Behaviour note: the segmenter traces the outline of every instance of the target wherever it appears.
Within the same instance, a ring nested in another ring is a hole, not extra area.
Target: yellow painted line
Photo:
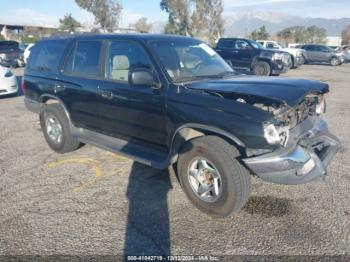
[[[48,166],[51,168],[57,167],[57,166],[69,163],[72,164],[82,164],[87,165],[94,173],[96,178],[102,176],[102,172],[101,169],[97,163],[93,160],[85,158],[78,158],[76,159],[69,159],[57,160],[59,161],[49,163]]]
[[[91,159],[85,158],[77,158],[73,159],[67,159],[59,160],[54,162],[48,163],[49,168],[54,168],[61,165],[68,164],[80,164],[88,166],[93,172],[95,175],[95,177],[86,182],[82,183],[81,185],[74,188],[73,189],[74,192],[78,193],[82,191],[84,189],[94,184],[99,180],[103,178],[109,177],[117,174],[118,170],[115,170],[111,172],[106,175],[104,175],[100,167],[96,161]],[[128,160],[126,159],[128,158],[121,157],[117,154],[111,153],[107,153],[115,158]]]

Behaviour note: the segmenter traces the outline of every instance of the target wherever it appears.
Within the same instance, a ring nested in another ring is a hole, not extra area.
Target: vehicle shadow
[[[127,256],[150,255],[170,255],[171,252],[170,241],[169,214],[167,198],[168,191],[172,188],[169,171],[167,170],[156,170],[142,164],[134,162],[131,169],[127,191],[127,196],[129,203],[128,218],[125,238],[124,251],[125,260],[127,261]]]

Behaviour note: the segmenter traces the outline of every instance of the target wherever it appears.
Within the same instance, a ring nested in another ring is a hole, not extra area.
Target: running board
[[[167,168],[170,162],[168,152],[163,153],[153,149],[137,144],[133,142],[120,139],[113,137],[108,136],[85,129],[81,128],[75,128],[74,134],[81,143],[88,144],[104,149],[109,151],[118,153],[132,159],[137,162],[159,169],[163,169]]]

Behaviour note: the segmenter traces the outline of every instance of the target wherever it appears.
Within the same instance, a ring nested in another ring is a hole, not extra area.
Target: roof
[[[131,33],[127,34],[82,34],[74,35],[58,36],[54,36],[44,39],[47,40],[68,39],[76,39],[80,40],[85,39],[83,40],[90,39],[131,39],[148,41],[151,40],[175,40],[179,39],[190,40],[195,40],[199,41],[199,40],[186,36],[175,35],[165,34],[142,34]]]

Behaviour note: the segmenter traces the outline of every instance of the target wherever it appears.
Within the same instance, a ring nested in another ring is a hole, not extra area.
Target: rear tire
[[[262,61],[258,61],[254,63],[252,70],[254,75],[269,76],[271,73],[271,69],[270,65],[266,62]]]
[[[50,148],[56,152],[61,154],[71,152],[75,150],[80,147],[80,142],[75,138],[71,135],[69,122],[67,117],[61,105],[59,103],[55,104],[46,105],[44,109],[40,112],[40,121],[44,136]]]
[[[238,211],[244,206],[248,199],[250,194],[250,173],[237,159],[239,152],[235,147],[219,137],[215,136],[203,136],[189,141],[182,147],[177,164],[178,175],[181,186],[189,199],[197,208],[213,217],[225,217],[234,212]],[[206,190],[211,187],[211,191],[201,195],[202,192]],[[195,176],[199,179],[194,179]]]

